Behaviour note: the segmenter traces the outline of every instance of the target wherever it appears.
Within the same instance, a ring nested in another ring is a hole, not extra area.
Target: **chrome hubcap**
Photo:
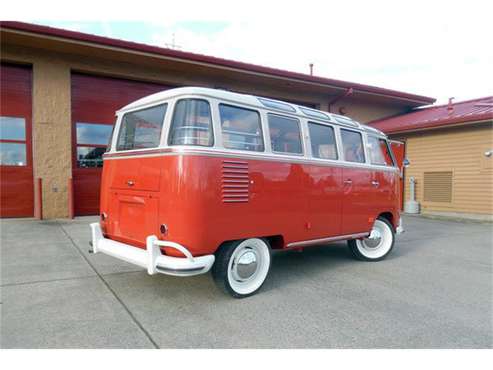
[[[368,238],[363,239],[362,241],[365,247],[368,248],[373,249],[379,247],[382,241],[382,234],[378,227],[374,227],[371,232]]]
[[[235,260],[233,266],[233,273],[235,280],[239,281],[243,281],[247,280],[253,276],[257,270],[258,264],[258,260],[257,255],[255,251],[251,249],[244,249]]]
[[[250,294],[258,289],[264,282],[269,270],[271,257],[268,244],[261,239],[256,238],[252,238],[243,241],[238,244],[232,254],[228,263],[227,280],[232,290],[237,293],[242,294]]]

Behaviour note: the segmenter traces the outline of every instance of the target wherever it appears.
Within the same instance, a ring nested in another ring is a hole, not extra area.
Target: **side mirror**
[[[403,167],[405,168],[409,166],[410,164],[410,162],[406,157],[403,161]]]

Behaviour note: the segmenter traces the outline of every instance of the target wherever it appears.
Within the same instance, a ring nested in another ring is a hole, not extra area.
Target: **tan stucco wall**
[[[417,201],[421,204],[422,212],[443,212],[485,214],[493,215],[493,157],[486,157],[483,153],[493,149],[493,122],[476,126],[465,126],[452,129],[424,131],[418,134],[400,135],[395,138],[406,140],[406,157],[410,160],[410,165],[405,171],[405,200],[409,200],[409,177],[416,177],[416,191]],[[451,203],[429,202],[423,200],[423,174],[428,171],[452,171],[452,199]]]
[[[220,71],[211,72],[201,67],[192,67],[187,70],[178,70],[162,61],[154,61],[147,58],[141,62],[138,58],[113,60],[95,55],[79,55],[2,43],[1,61],[20,63],[27,63],[33,65],[33,133],[34,177],[43,179],[43,212],[45,218],[68,217],[68,195],[67,190],[68,180],[72,175],[71,148],[71,105],[70,76],[72,71],[167,84],[173,86],[184,86],[189,85],[228,88],[232,90],[281,99],[316,104],[323,110],[328,110],[328,102],[333,96],[322,93],[320,89],[309,92],[295,88],[288,82],[273,83],[268,79],[257,78],[251,80],[245,76],[229,77],[221,75]],[[398,113],[402,108],[390,105],[373,104],[361,101],[352,102],[346,98],[333,108],[345,106],[347,115],[364,122]]]
[[[34,177],[43,179],[43,213],[45,218],[68,217],[68,180],[71,176],[71,125],[70,102],[70,71],[67,65],[58,62],[53,58],[39,58],[33,66],[33,143]]]
[[[374,102],[368,102],[360,100],[361,99],[355,100],[350,97],[341,100],[331,106],[331,112],[338,114],[341,114],[341,110],[346,115],[362,123],[366,123],[375,120],[395,115],[399,113],[405,113],[401,108],[390,105],[385,105]]]

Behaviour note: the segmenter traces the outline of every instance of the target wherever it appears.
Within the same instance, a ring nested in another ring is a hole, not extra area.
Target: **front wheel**
[[[360,260],[367,261],[379,261],[384,259],[391,251],[394,245],[395,237],[395,233],[393,228],[389,221],[384,218],[379,217],[374,224],[371,233],[367,238],[361,239],[349,240],[348,245],[351,252],[354,257]]]
[[[239,298],[243,298],[255,294],[260,288],[264,282],[269,272],[271,261],[270,247],[264,240],[257,238],[249,239],[225,243],[219,249],[216,254],[216,259],[211,271],[214,279],[221,288],[234,297]]]

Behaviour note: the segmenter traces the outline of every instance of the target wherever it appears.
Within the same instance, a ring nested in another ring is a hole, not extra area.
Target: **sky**
[[[491,1],[385,1],[381,0],[365,1],[348,0],[344,1],[262,2],[254,0],[238,2],[197,2],[192,4],[186,1],[153,2],[141,0],[138,8],[125,11],[109,7],[107,12],[104,3],[98,3],[97,12],[86,8],[79,13],[72,10],[56,12],[57,18],[53,19],[53,12],[35,13],[25,21],[164,47],[172,46],[178,49],[303,73],[309,73],[309,63],[314,63],[314,75],[383,87],[437,98],[438,103],[445,103],[451,96],[457,101],[493,95],[493,37],[491,17],[492,9]],[[72,20],[75,13],[79,16],[79,20]]]

